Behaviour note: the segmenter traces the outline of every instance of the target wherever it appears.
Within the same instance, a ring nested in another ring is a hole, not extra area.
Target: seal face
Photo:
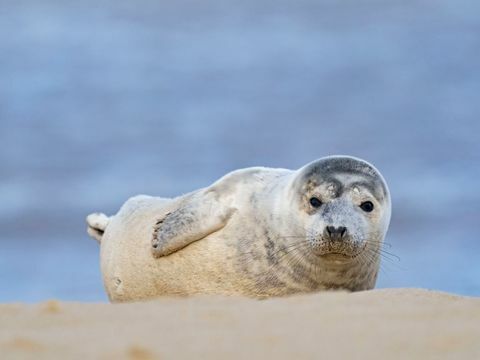
[[[321,159],[310,164],[299,171],[292,188],[293,200],[299,208],[299,212],[308,215],[300,217],[299,222],[304,224],[308,243],[314,253],[324,258],[339,261],[348,261],[361,255],[368,245],[373,246],[382,241],[390,218],[390,208],[389,191],[382,176],[373,166],[362,160],[350,157],[336,156]]]
[[[348,156],[330,156],[315,161],[295,171],[285,169],[251,168],[238,170],[224,176],[210,186],[173,199],[140,196],[128,200],[115,216],[107,217],[102,214],[92,214],[87,219],[89,234],[100,242],[102,271],[107,291],[112,302],[145,299],[163,295],[215,294],[266,297],[330,289],[363,290],[374,288],[380,262],[381,247],[390,221],[391,208],[389,191],[384,179],[375,167],[363,160]]]

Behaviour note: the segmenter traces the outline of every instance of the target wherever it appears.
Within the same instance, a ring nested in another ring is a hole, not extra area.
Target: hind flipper
[[[86,221],[88,226],[87,231],[89,235],[100,243],[105,230],[107,228],[110,218],[102,213],[94,213],[87,216]]]

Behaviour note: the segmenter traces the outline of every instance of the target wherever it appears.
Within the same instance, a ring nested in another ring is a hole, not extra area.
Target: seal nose
[[[325,228],[325,232],[328,237],[332,240],[339,240],[343,239],[346,235],[347,233],[347,228],[343,226],[336,227],[332,226],[328,226]]]

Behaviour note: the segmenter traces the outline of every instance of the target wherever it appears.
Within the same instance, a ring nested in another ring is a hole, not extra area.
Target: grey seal
[[[87,216],[88,233],[101,243],[101,266],[105,287],[112,302],[148,299],[164,295],[218,294],[227,295],[241,295],[261,298],[334,289],[354,291],[374,288],[379,268],[381,248],[390,222],[391,208],[390,193],[384,178],[374,166],[363,160],[349,156],[328,156],[312,162],[297,170],[277,169],[257,167],[233,171],[207,187],[173,199],[169,199],[142,195],[129,199],[115,216],[108,217],[100,212]]]

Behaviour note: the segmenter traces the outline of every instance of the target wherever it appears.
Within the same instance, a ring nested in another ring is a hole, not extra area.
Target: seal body
[[[266,297],[318,291],[328,289],[364,290],[374,288],[380,261],[380,250],[390,220],[390,196],[385,181],[373,166],[359,159],[343,156],[333,156],[315,161],[296,171],[283,169],[253,168],[239,170],[228,174],[210,186],[173,199],[168,199],[141,195],[128,200],[116,215],[109,218],[102,214],[92,214],[87,218],[89,234],[100,242],[101,269],[106,290],[111,301],[115,302],[147,299],[165,295],[215,294]]]

